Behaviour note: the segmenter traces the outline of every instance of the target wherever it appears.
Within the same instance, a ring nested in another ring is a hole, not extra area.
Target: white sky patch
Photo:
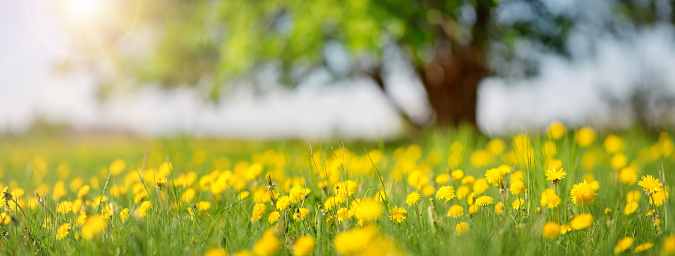
[[[246,88],[241,88],[227,94],[216,104],[205,100],[198,90],[183,88],[166,91],[153,86],[143,87],[99,102],[94,79],[83,72],[61,76],[53,75],[53,65],[61,56],[45,48],[32,34],[21,9],[21,1],[2,1],[0,5],[0,59],[0,131],[22,132],[40,117],[52,122],[68,124],[79,130],[102,130],[129,131],[140,135],[161,136],[179,134],[249,138],[281,138],[326,139],[335,135],[346,138],[392,138],[399,134],[401,121],[376,86],[369,79],[353,79],[326,86],[320,75],[308,81],[296,91],[278,90],[261,96]],[[659,75],[669,88],[675,91],[675,50],[672,27],[665,26],[645,31],[629,41],[599,40],[593,49],[593,56],[575,56],[573,62],[550,56],[543,59],[541,76],[513,82],[498,78],[485,79],[480,90],[478,120],[482,129],[491,135],[543,127],[553,120],[561,120],[573,124],[602,122],[613,118],[600,93],[604,90],[620,96],[632,91],[647,71]],[[418,120],[426,120],[431,112],[422,86],[410,70],[401,65],[389,66],[387,82],[395,100],[406,108],[407,112]]]

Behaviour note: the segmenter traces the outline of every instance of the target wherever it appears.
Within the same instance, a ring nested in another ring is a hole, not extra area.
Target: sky
[[[393,138],[400,134],[400,118],[372,82],[366,79],[354,79],[327,86],[325,76],[319,73],[297,90],[291,91],[279,89],[261,96],[243,87],[224,95],[218,104],[205,101],[198,90],[183,88],[168,91],[151,86],[143,86],[100,102],[97,98],[97,86],[93,76],[85,72],[62,74],[54,72],[57,61],[65,57],[43,41],[58,42],[62,39],[44,16],[43,0],[0,1],[0,115],[0,132],[21,133],[39,119],[70,125],[80,131],[101,130],[126,131],[145,136],[163,136],[183,133],[210,137],[267,138],[305,138],[318,139],[336,135],[346,138]],[[629,122],[619,115],[604,100],[608,94],[619,98],[624,97],[647,76],[656,76],[670,91],[675,91],[675,41],[671,26],[658,26],[640,33],[630,40],[620,41],[609,38],[597,38],[597,44],[590,50],[580,46],[573,61],[554,56],[541,56],[541,75],[530,79],[513,81],[500,78],[488,78],[482,84],[479,92],[478,117],[480,128],[489,134],[499,134],[543,127],[554,119],[573,124],[612,123],[625,126]],[[431,113],[422,86],[405,66],[394,66],[388,79],[393,96],[412,116],[424,120]],[[137,31],[130,31],[129,38],[143,36]],[[23,3],[33,3],[26,9]]]

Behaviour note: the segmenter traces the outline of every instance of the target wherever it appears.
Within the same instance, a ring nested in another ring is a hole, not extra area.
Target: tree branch
[[[415,127],[415,128],[419,128],[425,125],[425,123],[421,123],[414,121],[401,105],[397,103],[387,89],[385,85],[383,74],[383,66],[379,65],[369,70],[364,70],[363,72],[374,81],[385,97],[390,106],[392,106],[405,122]]]

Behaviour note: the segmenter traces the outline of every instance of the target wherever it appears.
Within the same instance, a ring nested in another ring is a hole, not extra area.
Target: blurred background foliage
[[[135,84],[158,84],[167,88],[179,86],[199,86],[205,88],[212,99],[217,99],[226,86],[243,84],[259,87],[269,82],[269,69],[274,82],[292,88],[296,87],[317,71],[327,71],[335,81],[358,77],[370,77],[391,104],[413,126],[437,125],[442,126],[456,126],[462,123],[475,124],[478,86],[487,77],[494,76],[522,79],[537,74],[537,61],[528,51],[570,56],[569,36],[574,31],[592,42],[597,35],[606,34],[619,38],[627,37],[645,27],[674,23],[675,18],[672,14],[673,1],[645,0],[582,1],[576,4],[547,0],[472,0],[468,1],[332,0],[303,1],[285,0],[226,1],[218,0],[146,0],[137,29],[147,35],[147,52],[122,52],[110,57],[125,79],[131,78]],[[434,116],[428,120],[412,121],[390,96],[387,84],[390,66],[398,61],[409,67],[423,85]]]

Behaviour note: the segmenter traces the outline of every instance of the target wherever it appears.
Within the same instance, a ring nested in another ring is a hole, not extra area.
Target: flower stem
[[[559,207],[560,206],[556,207],[557,213],[557,220],[559,224],[560,222],[560,212]],[[558,187],[557,183],[553,183],[555,189],[554,190],[557,197],[558,195]]]

